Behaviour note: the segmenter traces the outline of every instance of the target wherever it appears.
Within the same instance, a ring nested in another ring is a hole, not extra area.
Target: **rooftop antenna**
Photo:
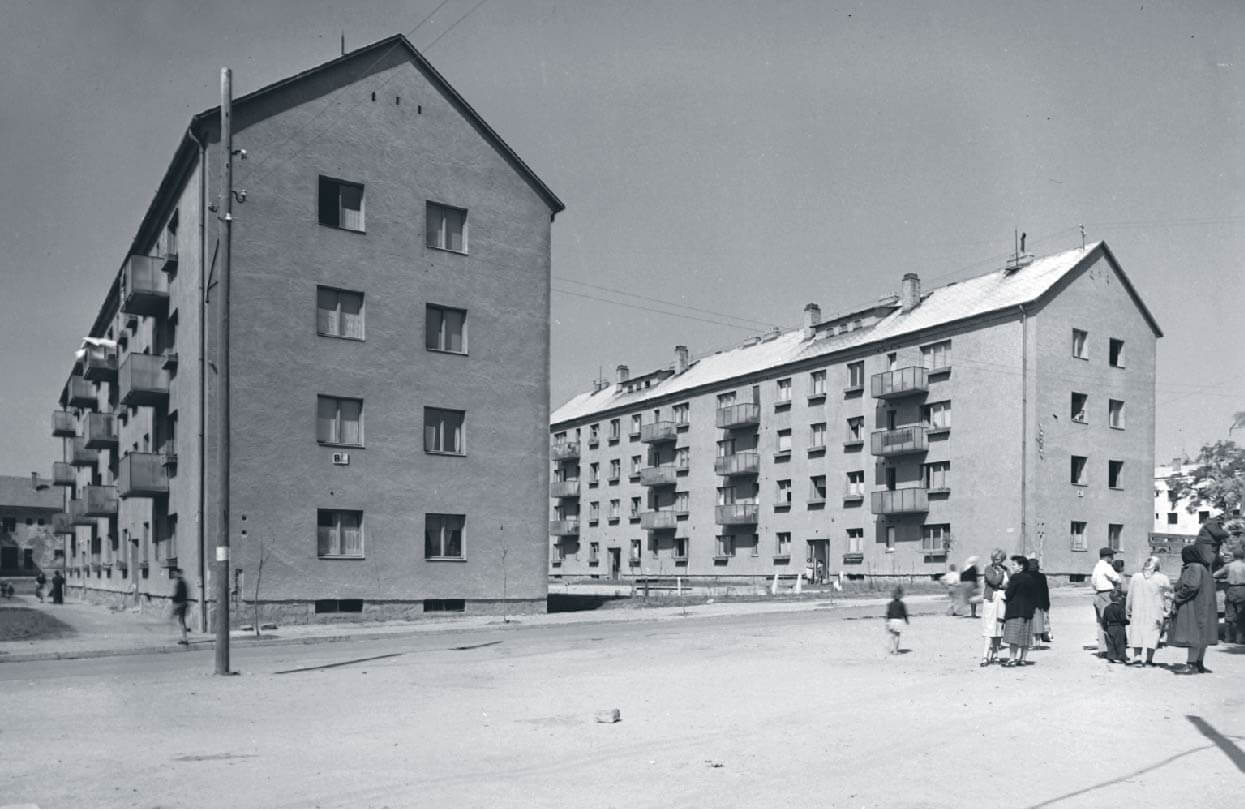
[[[1032,263],[1033,259],[1033,255],[1026,252],[1027,233],[1020,233],[1018,229],[1014,229],[1014,251],[1013,255],[1006,263],[1004,269],[1006,274],[1011,274]]]
[[[340,53],[344,56],[346,52],[345,39],[343,30],[340,36]]]
[[[1082,250],[1084,250],[1086,246],[1086,231],[1085,227],[1082,223],[1079,227],[1082,245]]]

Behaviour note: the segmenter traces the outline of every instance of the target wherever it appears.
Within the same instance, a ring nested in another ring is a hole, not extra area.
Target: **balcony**
[[[642,530],[649,531],[672,530],[677,528],[677,513],[671,509],[663,509],[640,513],[640,526]]]
[[[86,380],[101,381],[111,381],[116,379],[118,364],[117,352],[115,348],[108,348],[99,346],[87,348],[83,358],[83,374]]]
[[[72,535],[74,532],[74,526],[71,517],[68,513],[56,513],[52,515],[52,530],[55,535]]]
[[[177,451],[176,440],[170,438],[165,441],[160,450],[162,458],[162,465],[167,469],[176,468],[178,461],[178,455]]]
[[[69,451],[69,463],[75,467],[87,467],[97,465],[99,455],[97,450],[87,448],[85,444],[85,438],[81,437],[75,437],[72,441]]]
[[[98,396],[95,387],[91,382],[80,376],[73,376],[69,378],[66,389],[68,404],[73,407],[96,408]]]
[[[69,503],[69,516],[71,524],[75,526],[90,526],[95,524],[95,518],[88,516],[85,512],[85,504],[83,499],[72,499]]]
[[[721,429],[732,429],[750,426],[758,425],[760,421],[760,406],[752,403],[743,403],[720,408],[716,411],[716,426]]]
[[[642,486],[649,487],[670,486],[676,484],[678,468],[673,464],[665,464],[641,469],[640,482]]]
[[[118,374],[119,401],[126,406],[153,406],[167,401],[169,381],[168,372],[162,368],[163,355],[131,354],[121,364]]]
[[[551,447],[551,455],[554,461],[559,461],[574,460],[580,458],[580,443],[577,441],[563,441],[554,443]]]
[[[640,441],[644,443],[657,443],[675,441],[677,434],[677,424],[672,421],[658,421],[641,425],[640,434]]]
[[[51,421],[52,429],[52,435],[58,437],[72,437],[77,435],[76,417],[71,412],[58,410],[52,412],[52,417]]]
[[[168,478],[164,465],[165,457],[164,453],[139,453],[131,452],[121,459],[118,466],[117,489],[121,497],[150,497],[168,493]]]
[[[752,451],[745,451],[717,458],[714,465],[715,473],[722,476],[744,476],[757,475],[759,471],[760,458],[759,453]]]
[[[758,505],[754,503],[736,503],[715,506],[715,524],[720,525],[756,525],[758,515]]]
[[[575,536],[579,534],[580,528],[580,522],[578,517],[573,517],[560,520],[550,521],[549,534],[556,536]]]
[[[914,453],[922,453],[928,450],[927,428],[922,425],[910,425],[890,430],[874,431],[871,435],[871,451],[873,456],[895,456]]]
[[[120,286],[121,311],[129,314],[149,316],[161,315],[167,312],[169,296],[168,291],[168,278],[162,271],[164,261],[160,258],[134,254],[129,257],[122,271]]]
[[[75,483],[76,479],[75,473],[72,465],[67,462],[53,462],[52,483],[55,486],[71,486]]]
[[[925,367],[913,366],[872,375],[871,380],[871,393],[874,398],[885,399],[928,393],[928,371]]]
[[[85,447],[89,449],[108,449],[117,447],[118,441],[115,416],[110,413],[87,413],[83,427],[84,432],[83,436]]]
[[[91,517],[108,517],[116,515],[118,510],[118,495],[116,486],[96,486],[84,486],[81,502],[83,506],[83,515]]]
[[[552,481],[550,487],[550,493],[552,498],[574,498],[579,497],[580,491],[580,482],[577,480],[570,480],[566,481]]]
[[[929,509],[928,500],[928,489],[921,487],[876,491],[871,493],[871,513],[877,515],[894,515],[927,513]]]

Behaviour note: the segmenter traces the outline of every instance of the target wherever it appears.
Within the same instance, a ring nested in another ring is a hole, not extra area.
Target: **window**
[[[949,524],[941,524],[937,525],[927,525],[922,527],[922,553],[936,555],[945,555],[951,545],[951,534]]]
[[[736,396],[735,392],[730,392],[726,393],[720,394],[717,397],[717,402],[718,408],[723,408],[732,406],[735,404]]]
[[[648,539],[648,547],[650,555],[653,559],[657,559],[659,556],[659,546],[657,537],[655,534],[651,534]]]
[[[825,448],[826,422],[810,424],[810,432],[809,449]]]
[[[615,522],[619,520],[621,515],[620,512],[620,499],[612,499],[609,504],[609,519],[611,522]]]
[[[1085,471],[1087,464],[1087,457],[1071,455],[1070,478],[1070,483],[1081,486],[1086,486]]]
[[[1107,543],[1108,547],[1117,552],[1122,551],[1122,536],[1123,524],[1108,524],[1108,538]]]
[[[689,510],[688,502],[689,492],[675,492],[674,511],[678,514],[687,514]]]
[[[863,497],[864,493],[865,479],[865,473],[862,469],[858,471],[849,471],[847,474],[847,483],[846,494],[849,496],[856,496]]]
[[[1109,399],[1109,417],[1108,421],[1111,428],[1120,429],[1124,429],[1125,425],[1124,412],[1124,402],[1119,400]]]
[[[950,467],[950,461],[936,462],[925,464],[925,485],[927,489],[946,489],[950,487],[949,471]]]
[[[677,425],[687,425],[689,422],[689,414],[690,408],[688,403],[683,403],[673,406],[672,411],[674,420]]]
[[[675,452],[675,465],[677,470],[684,470],[688,469],[689,463],[689,448],[684,447],[682,448],[677,448]]]
[[[810,502],[824,502],[826,499],[826,475],[817,475],[810,478],[810,491],[809,498]]]
[[[1108,357],[1110,366],[1120,368],[1124,368],[1124,341],[1119,339],[1109,338],[1109,352]]]
[[[1198,520],[1199,524],[1204,523],[1208,520],[1211,512],[1204,510],[1198,512]]]
[[[598,484],[599,480],[599,463],[593,461],[589,466],[589,486]]]
[[[826,394],[826,370],[818,370],[810,373],[810,397],[820,397]]]
[[[554,564],[560,564],[564,561],[566,556],[564,547],[559,543],[554,543],[551,548],[551,562]]]
[[[630,562],[634,564],[640,564],[642,547],[640,539],[631,539],[630,544]]]
[[[1087,417],[1086,410],[1088,395],[1076,392],[1071,392],[1070,418],[1075,422],[1083,423],[1087,422]]]
[[[364,336],[363,303],[363,293],[343,290],[317,285],[317,335],[363,340]]]
[[[358,511],[317,509],[318,537],[318,556],[322,558],[344,557],[363,558],[363,543],[362,512]]]
[[[733,535],[718,535],[716,539],[716,556],[719,558],[733,557],[735,554],[735,544]]]
[[[885,551],[892,554],[895,550],[895,545],[897,533],[897,530],[895,526],[886,526],[885,531]]]
[[[599,424],[592,424],[589,429],[589,443],[593,448],[599,444]]]
[[[589,557],[588,561],[590,565],[596,565],[599,561],[599,550],[600,544],[597,542],[591,542],[589,548]]]
[[[777,452],[781,454],[786,453],[790,453],[791,449],[791,428],[779,430],[777,433]]]
[[[594,525],[599,522],[599,502],[595,501],[591,501],[589,507],[589,522]]]
[[[780,532],[776,534],[776,556],[783,557],[790,557],[791,534],[788,532]]]
[[[931,370],[940,370],[949,368],[951,364],[951,340],[946,340],[921,347],[922,361],[925,368]]]
[[[848,547],[848,553],[862,553],[864,530],[861,528],[847,529]]]
[[[432,351],[462,354],[467,354],[467,339],[466,310],[428,304],[426,308],[426,349]]]
[[[630,470],[630,476],[635,477],[639,475],[642,467],[642,455],[634,455],[631,457]]]
[[[864,419],[861,415],[860,417],[847,418],[847,442],[859,442],[863,441],[863,433]]]
[[[621,463],[619,459],[613,459],[610,461],[609,476],[609,483],[617,483],[621,477]]]
[[[717,505],[728,505],[736,503],[736,490],[734,486],[717,487]]]
[[[1115,489],[1122,488],[1122,479],[1123,461],[1117,460],[1109,460],[1108,465],[1108,484],[1110,488]]]
[[[677,560],[686,560],[688,555],[687,552],[687,538],[675,537],[673,543],[673,557]]]
[[[637,518],[640,516],[641,506],[641,497],[632,497],[630,500],[630,517]]]
[[[463,532],[466,516],[459,514],[425,514],[425,555],[427,559],[465,559]]]
[[[951,426],[951,404],[948,400],[943,402],[932,403],[923,407],[923,419],[927,427],[934,430],[941,429],[949,429]]]
[[[359,232],[364,232],[364,185],[328,178],[321,176],[319,180],[319,223],[330,227]]]
[[[790,479],[782,479],[777,481],[777,506],[789,506],[792,498],[791,487],[791,483]]]
[[[426,243],[428,247],[463,253],[467,253],[467,210],[454,208],[428,201],[426,210],[427,214],[426,229]]]
[[[1087,332],[1079,329],[1072,329],[1072,356],[1081,359],[1088,359],[1087,348]]]
[[[791,378],[777,380],[777,404],[790,404],[792,395]]]
[[[1088,547],[1086,533],[1086,523],[1081,521],[1072,521],[1070,525],[1070,549],[1073,551],[1086,551]]]
[[[895,371],[898,367],[897,353],[892,352],[887,354],[887,371]]]
[[[633,414],[631,417],[631,427],[630,436],[635,437],[641,433],[642,416],[641,414]]]
[[[621,419],[612,419],[609,425],[610,428],[609,439],[610,443],[619,442],[621,435]]]
[[[848,389],[853,390],[863,388],[864,382],[864,365],[863,361],[860,361],[847,364],[848,378]]]
[[[717,441],[717,458],[724,458],[733,455],[735,452],[735,439],[725,439]]]
[[[464,430],[465,412],[461,411],[424,407],[425,451],[431,453],[465,455],[465,445]]]
[[[319,395],[317,399],[317,441],[324,444],[355,446],[363,446],[362,425],[362,400]]]
[[[1167,512],[1167,525],[1178,525],[1178,512]]]

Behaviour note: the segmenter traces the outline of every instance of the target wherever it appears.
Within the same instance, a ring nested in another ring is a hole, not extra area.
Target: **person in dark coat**
[[[976,565],[977,557],[973,556],[967,559],[960,574],[960,586],[963,600],[969,606],[971,618],[977,618],[977,605],[980,601],[979,584],[979,577]]]
[[[1051,642],[1049,615],[1050,608],[1049,585],[1045,574],[1041,572],[1039,559],[1035,558],[1029,558],[1026,564],[1026,570],[1034,579],[1038,593],[1033,621],[1033,632],[1036,639],[1047,643]]]
[[[1168,641],[1169,646],[1187,647],[1187,664],[1174,670],[1179,674],[1209,673],[1203,663],[1206,647],[1218,644],[1218,620],[1214,581],[1208,568],[1203,562],[1203,551],[1198,549],[1196,543],[1182,548],[1183,569],[1174,591],[1175,613]]]
[[[1107,643],[1107,659],[1109,663],[1129,663],[1127,652],[1127,632],[1126,628],[1129,623],[1125,607],[1125,599],[1123,591],[1118,589],[1111,594],[1109,605],[1103,610],[1102,624]]]
[[[58,569],[53,575],[50,595],[52,599],[53,604],[63,604],[64,600],[64,588],[66,580]]]
[[[1230,538],[1229,533],[1224,529],[1220,518],[1210,517],[1202,524],[1193,547],[1198,550],[1201,561],[1208,569],[1212,573],[1222,566],[1221,553],[1222,544]]]
[[[1027,570],[1027,559],[1023,567],[1018,560],[1013,560],[1014,570],[1008,582],[1005,592],[1005,606],[1003,636],[1003,642],[1009,645],[1010,654],[1009,659],[1003,662],[1003,666],[1023,666],[1033,663],[1025,659],[1033,638],[1032,621],[1040,599],[1040,590],[1037,579]]]

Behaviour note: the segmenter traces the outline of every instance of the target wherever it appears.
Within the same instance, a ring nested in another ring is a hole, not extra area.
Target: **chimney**
[[[687,370],[689,363],[689,357],[688,348],[683,345],[677,345],[674,350],[675,352],[675,374],[681,374]]]
[[[621,384],[627,381],[629,377],[629,367],[624,364],[617,365],[617,382]]]
[[[819,305],[815,303],[807,303],[804,309],[803,330],[803,338],[807,340],[812,338],[815,332],[815,327],[821,320],[821,311]]]
[[[39,488],[39,475],[37,471],[32,471],[31,476],[31,483],[32,489],[37,491]]]
[[[900,298],[900,307],[902,312],[909,312],[919,304],[921,295],[920,286],[920,280],[918,275],[912,272],[904,274],[902,280]]]

